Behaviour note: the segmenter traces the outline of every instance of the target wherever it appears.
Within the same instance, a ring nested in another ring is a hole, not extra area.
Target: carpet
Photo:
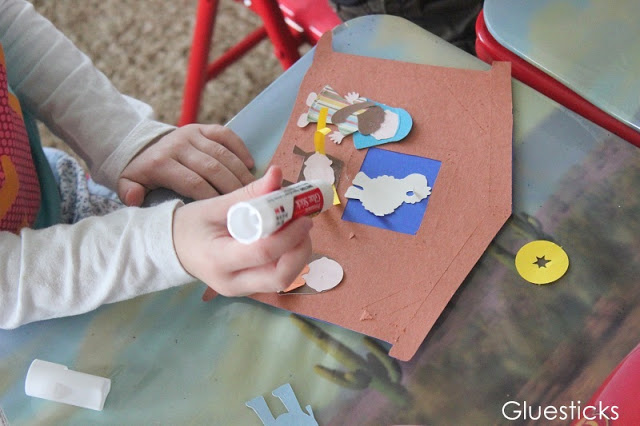
[[[177,122],[181,108],[184,80],[195,20],[196,0],[54,0],[32,0],[35,9],[48,19],[92,59],[96,67],[106,75],[121,92],[144,101],[153,107],[159,120],[173,124]],[[271,42],[265,40],[206,86],[199,115],[199,122],[224,124],[283,72],[273,53]],[[260,25],[260,19],[240,3],[230,0],[221,0],[210,58],[215,57]],[[69,151],[63,143],[41,126],[43,145],[56,147]]]

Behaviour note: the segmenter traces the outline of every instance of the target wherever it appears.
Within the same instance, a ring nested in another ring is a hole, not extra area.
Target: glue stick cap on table
[[[36,359],[30,365],[25,382],[25,393],[29,396],[36,397],[95,410],[102,411],[107,396],[110,390],[111,384],[110,379],[70,370],[66,366]]]
[[[326,210],[333,206],[333,189],[331,184],[318,180],[300,182],[249,201],[237,203],[230,208],[227,214],[227,228],[232,237],[241,243],[249,244],[268,236],[279,229],[291,220],[300,216],[316,214]]]

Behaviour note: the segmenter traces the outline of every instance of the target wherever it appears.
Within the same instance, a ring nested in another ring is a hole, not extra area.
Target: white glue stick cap
[[[334,194],[332,185],[320,180],[308,181],[302,181],[282,189],[245,202],[240,202],[232,206],[227,213],[227,224],[228,230],[232,237],[241,243],[250,244],[273,233],[294,217],[319,213],[328,209],[333,205]],[[295,203],[296,197],[302,197],[301,205],[307,206],[307,210],[300,206],[300,210],[296,210]],[[318,189],[322,194],[322,205],[318,204],[319,200]]]
[[[110,390],[111,384],[110,379],[70,370],[66,366],[36,359],[30,365],[25,382],[25,393],[29,396],[36,397],[95,410],[102,411],[107,396]]]
[[[233,238],[244,244],[251,244],[266,235],[266,230],[274,228],[276,226],[274,222],[275,216],[261,213],[268,210],[269,206],[260,199],[250,202],[241,202],[234,205],[229,209],[227,217],[228,229]]]

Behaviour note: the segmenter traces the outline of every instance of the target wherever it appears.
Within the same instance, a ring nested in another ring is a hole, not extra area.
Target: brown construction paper
[[[402,142],[386,144],[384,149],[438,160],[442,164],[422,222],[416,236],[341,220],[344,203],[315,217],[312,238],[314,252],[325,253],[342,265],[345,275],[341,284],[332,290],[312,297],[265,294],[252,296],[257,300],[307,316],[330,322],[391,343],[390,355],[401,360],[409,360],[415,353],[450,299],[511,213],[511,172],[512,122],[510,64],[494,63],[490,71],[466,70],[401,62],[334,52],[331,47],[331,35],[327,32],[317,45],[313,64],[304,78],[285,133],[272,161],[283,169],[285,179],[295,182],[300,172],[302,157],[293,154],[294,145],[305,151],[313,151],[313,125],[303,129],[296,125],[297,118],[308,109],[304,99],[311,92],[319,92],[327,83],[340,93],[356,91],[384,104],[405,108],[413,118],[413,129]],[[360,168],[367,150],[356,150],[352,144],[326,144],[326,153],[344,162],[337,193],[343,195]]]

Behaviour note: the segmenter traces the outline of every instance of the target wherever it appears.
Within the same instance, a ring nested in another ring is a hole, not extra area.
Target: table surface
[[[636,0],[623,0],[612,2],[604,0],[585,1],[581,0],[540,0],[532,1],[486,0],[484,4],[484,16],[488,30],[498,43],[551,76],[593,104],[634,129],[640,132],[640,80],[637,75],[640,68],[640,27],[637,23],[640,16],[640,3]]]
[[[325,344],[334,349],[326,351],[285,312],[248,299],[217,298],[211,303],[200,302],[203,285],[195,284],[106,306],[88,314],[27,325],[12,331],[0,331],[0,404],[11,424],[262,424],[244,402],[262,394],[276,416],[285,410],[271,391],[290,382],[302,406],[311,405],[319,424],[507,424],[500,411],[508,400],[559,406],[578,400],[586,401],[617,363],[640,341],[640,265],[637,248],[640,244],[640,150],[596,126],[522,84],[513,81],[514,122],[514,214],[460,288],[414,358],[408,363],[387,362],[369,371],[374,380],[359,389],[346,388],[320,374],[317,366],[346,371],[363,367],[369,348],[361,335],[329,324],[311,323],[327,333]],[[488,69],[486,64],[398,17],[372,16],[353,20],[334,29],[334,49],[343,52],[459,68]],[[264,170],[282,135],[304,73],[311,63],[313,49],[228,123],[247,142],[260,169]],[[59,363],[72,369],[111,378],[113,386],[101,413],[24,396],[24,376],[34,357]],[[572,263],[567,274],[554,285],[538,286],[524,282],[514,270],[514,253],[527,241],[550,238],[564,247]],[[403,374],[398,383],[382,387],[377,379],[391,371]],[[364,358],[360,367],[347,360],[345,346]]]

